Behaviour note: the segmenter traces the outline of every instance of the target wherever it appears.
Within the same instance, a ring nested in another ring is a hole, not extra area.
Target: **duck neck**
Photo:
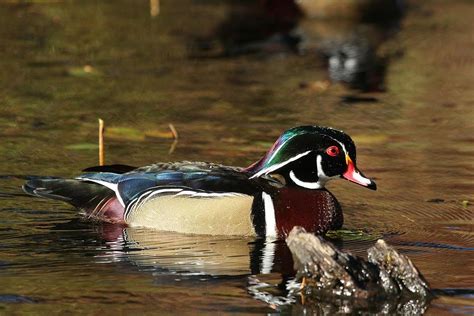
[[[343,221],[343,216],[341,208],[335,197],[327,189],[312,190],[294,187],[285,187],[276,190],[270,194],[264,192],[262,196],[263,200],[265,217],[265,230],[267,236],[286,236],[294,226],[301,226],[309,232],[323,234],[329,230],[341,228]]]
[[[252,175],[256,174],[262,167],[263,164],[266,157],[267,156],[265,156],[253,163],[249,166],[245,168],[242,170]]]

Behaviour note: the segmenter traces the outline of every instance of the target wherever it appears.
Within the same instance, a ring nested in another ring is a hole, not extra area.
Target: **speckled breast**
[[[320,234],[332,229],[337,229],[341,227],[343,223],[343,216],[341,208],[335,197],[328,190],[312,190],[293,188],[282,188],[277,192],[278,197],[274,201],[276,224],[277,229],[280,235],[285,235],[289,233],[294,226],[302,226],[308,231]]]

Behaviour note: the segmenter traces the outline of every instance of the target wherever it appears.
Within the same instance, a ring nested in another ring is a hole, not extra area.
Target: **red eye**
[[[339,148],[336,146],[331,146],[326,149],[326,153],[330,156],[334,157],[338,155],[339,153]]]

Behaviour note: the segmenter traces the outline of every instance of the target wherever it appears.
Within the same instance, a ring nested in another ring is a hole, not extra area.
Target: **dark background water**
[[[61,203],[21,196],[21,181],[6,175],[39,175],[73,176],[86,167],[97,164],[97,117],[106,120],[106,162],[142,165],[157,161],[199,160],[246,166],[260,157],[283,130],[301,124],[327,125],[347,131],[358,145],[358,164],[367,176],[376,178],[379,189],[376,193],[339,180],[327,185],[345,207],[345,227],[361,235],[345,235],[341,246],[360,255],[379,235],[411,257],[433,288],[453,290],[454,295],[437,298],[428,309],[428,313],[473,313],[474,265],[473,219],[474,87],[474,5],[469,1],[431,1],[407,4],[405,16],[388,25],[360,24],[361,20],[347,14],[335,20],[328,17],[299,20],[298,30],[305,38],[298,48],[272,35],[292,27],[293,20],[261,29],[247,26],[261,15],[234,1],[179,1],[162,1],[159,16],[150,17],[149,1],[66,1],[0,2],[0,173],[4,175],[0,180],[0,314],[23,313],[105,312],[198,313],[214,312],[265,313],[281,308],[254,298],[247,289],[250,272],[274,285],[280,283],[282,271],[291,270],[291,265],[276,254],[269,265],[268,256],[274,246],[239,238],[200,237],[133,229],[124,230],[79,221],[75,210]],[[368,58],[370,78],[363,84],[328,83],[336,77],[327,70],[333,50],[343,50],[346,38],[368,39],[376,57]],[[173,123],[179,133],[179,142],[171,154],[168,124]],[[301,312],[299,305],[293,305],[283,311]],[[238,34],[253,34],[243,40]]]

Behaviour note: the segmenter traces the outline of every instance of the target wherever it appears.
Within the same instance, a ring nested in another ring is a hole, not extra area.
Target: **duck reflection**
[[[224,282],[230,278],[244,281],[248,293],[254,298],[264,302],[277,311],[294,314],[309,313],[313,314],[330,315],[343,312],[354,313],[365,312],[388,313],[403,313],[410,310],[420,314],[426,310],[429,304],[428,300],[417,300],[401,298],[392,301],[374,302],[343,299],[327,298],[321,301],[316,301],[310,297],[298,295],[300,284],[294,281],[294,275],[292,255],[284,240],[225,236],[191,235],[133,227],[125,227],[109,224],[105,224],[95,227],[105,245],[100,247],[100,253],[94,256],[99,263],[125,263],[127,267],[132,266],[143,272],[152,274],[159,285],[175,283],[177,279],[192,281],[185,284],[193,287],[193,280],[220,280]],[[375,241],[373,236],[361,240],[345,242],[341,240],[330,240],[339,247],[350,249],[354,252],[363,252]]]
[[[145,269],[155,268],[169,272],[201,275],[222,276],[257,274],[268,274],[276,271],[290,276],[294,275],[291,254],[283,241],[275,239],[248,238],[236,236],[187,235],[178,233],[153,230],[135,227],[123,227],[115,225],[102,225],[98,228],[109,249],[97,257],[102,261],[125,261],[133,263],[137,267]]]
[[[165,269],[174,273],[190,273],[219,276],[228,275],[254,275],[276,273],[284,277],[282,282],[295,275],[291,253],[284,239],[232,236],[195,235],[163,231],[137,227],[127,227],[106,223],[94,227],[99,237],[105,244],[105,249],[96,257],[103,261],[126,261],[132,263],[138,267],[149,269],[155,267],[161,270]],[[361,235],[357,230],[355,235],[348,229],[343,237],[329,240],[334,244],[339,247],[361,255],[371,246],[378,235]],[[72,223],[68,225],[78,225]]]
[[[353,89],[364,91],[383,91],[385,71],[391,57],[396,56],[397,52],[391,54],[380,52],[382,44],[397,32],[404,10],[403,0],[363,0],[359,1],[325,0],[263,0],[250,3],[245,1],[232,4],[228,18],[216,31],[219,39],[223,46],[224,55],[228,56],[253,53],[266,54],[289,52],[318,56],[326,66],[328,78],[333,82],[341,82]]]

